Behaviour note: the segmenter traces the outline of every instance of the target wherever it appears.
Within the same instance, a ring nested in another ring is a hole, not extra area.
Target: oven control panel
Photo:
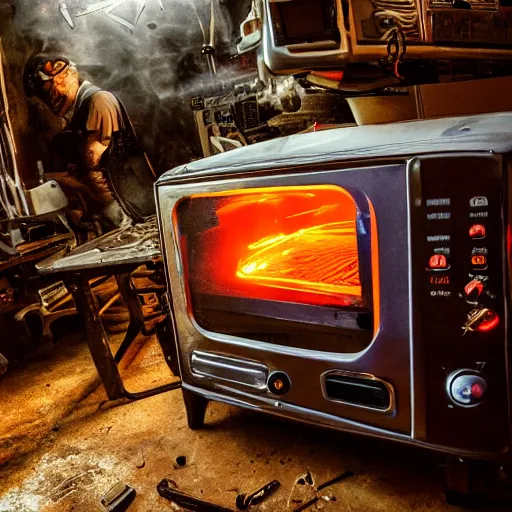
[[[410,195],[412,258],[415,403],[427,413],[417,422],[418,436],[431,443],[471,450],[497,452],[507,447],[507,396],[503,251],[504,226],[502,217],[503,185],[502,162],[498,157],[478,155],[472,156],[454,156],[426,158],[413,161],[410,167]]]

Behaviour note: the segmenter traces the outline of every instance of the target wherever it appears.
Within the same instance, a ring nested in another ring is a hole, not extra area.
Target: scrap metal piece
[[[134,25],[137,25],[138,22],[142,13],[146,6],[146,0],[138,0],[137,11],[135,19]]]
[[[102,0],[77,13],[76,16],[84,16],[95,12],[102,11],[110,18],[131,31],[135,28],[147,4],[147,0],[137,0],[137,9],[135,19],[133,23],[119,16],[115,15],[112,11],[132,0]],[[164,6],[162,0],[157,0],[161,10],[164,11]]]
[[[72,29],[76,28],[75,27],[74,23],[70,15],[65,2],[59,2],[59,10],[61,14]]]
[[[186,510],[200,512],[233,512],[233,510],[208,502],[190,495],[182,491],[177,490],[175,482],[168,479],[163,479],[157,486],[157,490],[160,496],[173,502],[179,506],[185,508]]]
[[[118,482],[113,486],[101,497],[100,502],[106,512],[124,512],[133,501],[136,495],[136,490],[122,482]]]
[[[72,301],[71,295],[61,280],[37,291],[40,299],[39,303],[31,304],[17,312],[14,318],[17,322],[24,322],[28,330],[27,319],[27,315],[37,315],[41,323],[42,337],[46,339],[52,339],[52,335],[51,326],[53,322],[61,318],[78,314]],[[68,308],[58,309],[67,303],[69,303]]]
[[[135,25],[121,17],[114,14],[111,12],[118,6],[114,4],[106,9],[104,9],[104,13],[110,18],[126,28],[132,32],[134,31]]]
[[[77,13],[76,17],[82,16],[96,12],[110,7],[114,5],[115,6],[120,5],[127,0],[104,0],[91,5],[84,10]]]
[[[249,495],[243,494],[239,494],[236,499],[236,505],[239,510],[247,510],[250,506],[259,504],[277,491],[281,484],[278,480],[273,480],[265,485],[261,488]]]

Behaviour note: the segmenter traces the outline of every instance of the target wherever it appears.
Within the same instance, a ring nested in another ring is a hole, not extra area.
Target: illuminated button
[[[481,270],[487,268],[487,258],[485,255],[481,254],[473,254],[471,258],[471,264],[474,270]]]
[[[471,396],[475,399],[480,399],[484,395],[485,389],[480,383],[476,382],[471,385]]]
[[[484,290],[484,286],[482,282],[478,279],[474,279],[467,284],[464,289],[465,295],[467,300],[472,302],[477,300],[480,297]]]
[[[284,387],[285,385],[282,379],[276,379],[274,382],[274,387],[276,391],[281,391]]]
[[[448,383],[447,390],[450,397],[456,404],[465,406],[476,405],[481,401],[486,391],[487,387],[486,381],[483,378],[476,374],[470,373],[465,373],[449,378]]]
[[[486,229],[484,228],[486,227],[481,224],[476,224],[472,226],[471,226],[469,230],[469,234],[470,238],[474,239],[478,239],[485,238],[486,234]]]
[[[499,324],[499,316],[493,310],[488,310],[476,328],[477,331],[482,332],[487,332],[492,330],[496,328]]]
[[[429,267],[430,269],[439,270],[443,270],[448,268],[448,264],[446,256],[441,254],[435,254],[430,257],[429,262]]]
[[[270,375],[267,384],[267,386],[270,392],[276,395],[282,395],[288,392],[291,386],[290,379],[285,373],[281,372],[275,372]]]

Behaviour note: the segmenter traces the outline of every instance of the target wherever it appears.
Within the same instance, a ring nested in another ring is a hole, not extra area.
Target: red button
[[[475,299],[479,297],[482,293],[484,289],[483,283],[480,281],[476,279],[474,279],[466,285],[464,289],[465,293],[468,298]]]
[[[433,269],[444,269],[448,267],[446,256],[438,254],[434,254],[436,255],[431,256],[429,262],[429,267]]]
[[[472,238],[484,238],[486,235],[486,231],[485,226],[484,226],[480,224],[474,224],[469,230],[469,236]]]
[[[481,332],[487,332],[492,330],[499,325],[499,317],[496,313],[492,311],[488,311],[487,315],[485,317],[482,322],[478,325],[477,330]]]
[[[471,397],[474,399],[478,399],[482,398],[483,394],[484,394],[485,390],[481,384],[477,383],[473,383],[471,386]]]

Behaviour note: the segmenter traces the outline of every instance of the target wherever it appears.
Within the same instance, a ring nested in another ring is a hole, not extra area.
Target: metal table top
[[[36,267],[40,274],[52,274],[73,271],[79,271],[145,263],[161,255],[160,242],[156,219],[154,215],[144,222],[126,228],[115,230],[76,248],[63,257],[60,255],[52,256],[38,263]]]

